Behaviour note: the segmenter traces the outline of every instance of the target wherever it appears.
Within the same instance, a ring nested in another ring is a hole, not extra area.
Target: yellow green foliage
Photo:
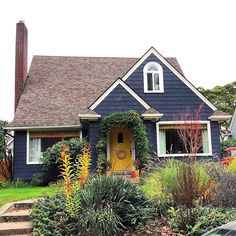
[[[74,174],[73,171],[73,164],[72,164],[70,155],[66,154],[66,150],[67,152],[69,148],[67,146],[63,145],[61,156],[62,164],[60,168],[61,172],[61,174],[59,174],[63,177],[63,181],[64,193],[66,197],[66,201],[67,209],[70,213],[72,210],[72,202],[71,200],[73,192],[73,188],[72,187]]]
[[[236,157],[235,160],[234,160],[229,164],[228,169],[230,173],[235,174],[236,174]]]
[[[86,143],[82,151],[82,155],[79,157],[78,162],[78,170],[77,172],[79,176],[79,183],[80,187],[83,187],[86,183],[89,176],[89,170],[91,163],[91,148],[89,144],[90,143]]]

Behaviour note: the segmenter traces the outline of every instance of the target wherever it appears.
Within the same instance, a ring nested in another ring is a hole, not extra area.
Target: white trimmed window
[[[46,151],[47,149],[63,139],[77,138],[81,138],[81,133],[83,132],[77,131],[28,131],[27,134],[27,164],[40,164],[40,160],[42,153]]]
[[[162,93],[164,92],[163,75],[163,69],[161,65],[156,62],[150,62],[145,65],[143,70],[144,82],[144,92],[147,93]]]
[[[176,126],[177,127],[178,127],[175,122],[171,123],[172,122],[161,122],[157,123],[157,138],[158,156],[182,156],[187,154],[186,150],[182,142],[179,137]],[[212,155],[211,135],[210,126],[210,122],[206,121],[206,122],[202,121],[199,125],[199,134],[202,141],[202,146],[199,150],[197,154],[197,156],[205,156]]]

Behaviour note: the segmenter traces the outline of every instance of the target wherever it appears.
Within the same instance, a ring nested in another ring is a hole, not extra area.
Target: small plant
[[[62,164],[60,170],[61,168],[61,175],[63,178],[64,193],[66,198],[66,203],[67,209],[69,212],[73,212],[72,201],[72,197],[73,191],[72,187],[74,174],[73,171],[73,162],[72,164],[70,155],[66,154],[66,151],[70,150],[68,149],[70,148],[63,144],[61,155]]]
[[[202,206],[196,203],[194,208],[187,208],[183,206],[173,207],[168,210],[168,221],[171,226],[175,231],[181,235],[200,236],[216,227],[229,222],[236,219],[236,208],[221,208],[217,207],[217,208],[210,206]]]
[[[76,164],[75,165],[76,169],[77,168],[76,174],[77,172],[77,176],[79,179],[79,184],[82,189],[85,185],[89,176],[89,170],[91,163],[91,148],[89,144],[90,143],[86,143],[84,147],[83,146],[82,154],[78,159]]]
[[[41,172],[34,174],[31,181],[31,185],[34,186],[47,186],[47,178],[44,172]]]
[[[11,181],[7,180],[0,182],[0,188],[22,188],[27,187],[30,185],[21,179],[19,178],[18,177],[15,181]]]
[[[78,226],[78,216],[71,215],[68,211],[64,210],[67,208],[66,203],[65,196],[62,194],[52,197],[47,197],[39,200],[35,203],[30,217],[33,223],[33,235],[38,236],[44,235],[45,236],[60,235],[69,236],[73,235],[77,235],[79,231]]]
[[[214,184],[212,180],[206,171],[206,166],[202,163],[197,162],[193,163],[186,163],[182,162],[178,167],[177,172],[178,179],[177,177],[177,184],[175,188],[171,191],[173,198],[174,203],[178,204],[179,205],[183,205],[190,208],[194,206],[194,201],[198,200],[199,198],[201,201],[208,202],[211,197],[210,193],[214,186]]]

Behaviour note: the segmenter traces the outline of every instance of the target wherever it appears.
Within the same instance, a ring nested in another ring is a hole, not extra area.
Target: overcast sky
[[[223,85],[236,80],[235,72],[236,38],[236,0],[230,0],[136,0],[35,0],[0,0],[0,24],[1,28],[0,47],[0,118],[10,121],[13,117],[14,91],[15,24],[20,20],[24,20],[28,30],[29,66],[33,55],[92,56],[107,56],[140,57],[153,45],[164,57],[177,57],[180,64],[187,78],[196,86],[202,86],[206,88],[211,88],[217,85]]]

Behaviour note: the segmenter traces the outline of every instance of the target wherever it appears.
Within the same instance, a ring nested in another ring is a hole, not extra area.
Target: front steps
[[[17,235],[26,236],[31,235],[33,229],[32,224],[29,219],[29,218],[33,204],[33,201],[31,201],[27,200],[27,201],[18,202],[10,204],[5,205],[0,211],[0,235],[9,235],[14,236],[12,235],[19,236]]]

